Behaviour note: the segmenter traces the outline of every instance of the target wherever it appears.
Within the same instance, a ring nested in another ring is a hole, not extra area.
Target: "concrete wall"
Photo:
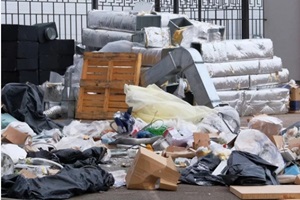
[[[295,80],[300,81],[300,0],[264,0],[264,16],[267,20],[265,23],[265,38],[270,38],[273,42],[275,55],[281,58],[283,63],[283,67],[288,69],[290,73],[290,78]]]

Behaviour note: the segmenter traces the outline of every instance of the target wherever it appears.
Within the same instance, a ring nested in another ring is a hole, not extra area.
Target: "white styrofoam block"
[[[234,90],[245,89],[249,88],[249,76],[247,75],[243,75],[245,76],[238,76],[220,77],[212,78],[214,86],[215,86],[216,90]]]
[[[245,75],[258,74],[259,72],[259,60],[252,60],[250,61],[235,61],[231,62],[215,63],[205,63],[206,66],[211,77],[218,77],[237,76]]]
[[[162,48],[167,47],[171,45],[170,31],[169,27],[145,27],[144,29],[145,35],[144,33],[145,45],[147,47],[151,47]]]

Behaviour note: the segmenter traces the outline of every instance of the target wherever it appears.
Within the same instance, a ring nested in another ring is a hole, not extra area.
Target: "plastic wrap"
[[[201,49],[202,47],[202,55],[203,61],[209,63],[220,62],[224,62],[228,61],[226,49],[226,43],[224,42],[214,42],[210,43],[206,42],[208,43],[203,43]]]
[[[259,62],[259,74],[265,74],[277,72],[282,70],[282,59],[280,57],[274,56],[273,58],[269,59],[260,59]]]
[[[247,75],[243,75],[245,76],[238,76],[220,77],[212,78],[213,83],[217,91],[218,90],[236,90],[245,89],[249,88],[249,76]]]
[[[134,40],[133,38],[135,34],[133,33],[117,31],[104,30],[100,29],[95,29],[97,30],[87,28],[83,28],[82,31],[82,44],[88,46],[92,47],[96,47],[100,48],[107,44],[107,43],[116,41],[121,40],[133,41]]]
[[[243,60],[259,58],[273,58],[274,55],[273,50],[273,42],[269,39],[245,39],[243,40],[229,40],[225,41],[226,43],[226,48],[228,60]]]
[[[184,17],[188,19],[188,16],[184,14],[175,14],[171,13],[157,12],[156,14],[161,16],[161,27],[168,27],[169,20],[172,19],[178,18],[180,17]]]
[[[259,72],[259,62],[258,60],[254,60],[252,61],[238,61],[219,63],[205,63],[205,65],[211,77],[218,77],[237,76],[245,75],[258,74]]]
[[[161,119],[165,120],[170,119],[182,119],[191,122],[195,123],[199,123],[202,119],[210,113],[217,112],[205,106],[194,106],[170,93],[166,92],[157,86],[153,84],[146,87],[142,87],[131,85],[124,85],[124,91],[126,95],[126,102],[129,107],[133,107],[133,116],[140,118],[146,122],[150,123],[154,119]]]
[[[250,87],[253,88],[257,87],[258,86],[262,86],[276,84],[285,83],[289,82],[289,73],[288,69],[285,68],[281,70],[283,71],[276,72],[278,73],[264,74],[254,75],[250,75]]]
[[[239,134],[235,141],[235,145],[234,146],[236,150],[242,151],[250,153],[257,155],[268,162],[273,164],[278,167],[276,171],[277,174],[284,169],[285,165],[284,161],[278,149],[268,137],[263,133],[258,130],[252,129],[248,129],[246,130],[242,130]]]
[[[230,91],[218,91],[219,98],[221,99],[222,103],[227,103],[238,111],[240,116],[246,116],[258,114],[284,114],[288,112],[289,96],[289,90],[285,88],[270,88],[272,89],[252,90]]]
[[[141,53],[142,55],[142,66],[152,66],[158,63],[161,59],[162,48],[148,48],[133,46],[132,48],[132,52],[137,53]]]
[[[145,35],[144,33],[145,45],[147,47],[155,47],[160,48],[167,47],[171,45],[170,30],[168,27],[161,27],[163,28],[157,27],[145,27],[144,29]]]
[[[88,26],[86,27],[93,29],[100,29],[119,30],[128,30],[135,31],[136,25],[136,15],[128,12],[119,11],[115,11],[97,10],[93,10],[89,12],[87,17],[88,21]]]

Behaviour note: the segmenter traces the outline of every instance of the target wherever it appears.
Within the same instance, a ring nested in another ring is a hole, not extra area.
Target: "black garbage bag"
[[[227,185],[278,185],[279,183],[276,177],[275,172],[278,166],[274,166],[258,156],[247,152],[239,151],[232,151],[232,152],[227,162],[227,166],[224,170],[224,175],[221,175]]]
[[[223,177],[216,176],[211,174],[217,166],[218,166],[221,161],[217,156],[215,156],[211,153],[200,159],[193,165],[187,168],[180,172],[181,176],[179,180],[183,182],[184,183],[207,186],[214,185],[225,185],[225,184],[222,178]]]
[[[102,191],[106,191],[113,185],[115,180],[111,174],[97,166],[86,166],[79,168],[64,167],[60,172],[55,175],[51,175],[40,178],[27,179],[21,175],[8,175],[2,176],[1,182],[2,186],[1,191],[2,197],[16,198],[21,199],[66,199],[71,197],[88,193],[92,193]]]
[[[34,132],[38,134],[44,130],[50,130],[56,128],[62,131],[63,126],[60,124],[55,122],[43,114],[44,109],[43,100],[43,93],[41,89],[37,86],[33,84],[27,83],[7,83],[2,89],[1,98],[2,102],[5,106],[6,111],[15,118],[20,121],[25,122],[32,128]]]
[[[83,151],[72,149],[68,149],[54,150],[50,152],[43,150],[42,150],[35,152],[29,152],[27,153],[27,157],[36,158],[42,158],[50,160],[57,162],[61,164],[75,164],[81,166],[80,162],[83,164],[93,165],[97,164],[101,164],[101,160],[105,155],[107,151],[108,150],[104,147],[92,147]]]

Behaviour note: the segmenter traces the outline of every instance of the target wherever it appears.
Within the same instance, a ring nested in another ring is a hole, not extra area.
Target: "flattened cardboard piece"
[[[293,101],[299,101],[300,99],[300,87],[296,85],[294,87],[293,85],[290,89],[290,100]]]
[[[171,157],[165,158],[151,151],[144,148],[140,148],[131,167],[129,169],[125,178],[126,182],[127,189],[140,189],[151,190],[156,189],[173,190],[177,190],[177,182],[180,176],[180,175]]]
[[[20,131],[11,126],[8,126],[4,131],[1,136],[1,140],[2,142],[11,143],[19,145],[24,145],[28,137],[31,137],[28,134]]]
[[[22,169],[20,172],[20,174],[24,176],[25,178],[29,179],[33,178],[37,178],[37,176],[33,173],[32,172],[25,169]]]
[[[172,146],[168,146],[165,150],[164,152],[164,156],[166,157],[170,157],[174,159],[175,158],[181,157],[186,158],[192,158],[196,156],[196,152],[185,148],[185,147]]]
[[[284,148],[285,145],[283,137],[280,135],[273,135],[271,139],[271,140],[275,145],[278,149],[280,149]]]
[[[300,149],[300,138],[292,138],[294,139],[290,139],[288,142],[288,148],[291,149],[295,147],[299,147]]]
[[[210,143],[210,138],[209,134],[198,132],[193,134],[194,140],[193,147],[196,151],[199,147],[209,147]]]
[[[294,184],[299,185],[300,185],[300,175],[297,175],[296,180],[295,178]]]

